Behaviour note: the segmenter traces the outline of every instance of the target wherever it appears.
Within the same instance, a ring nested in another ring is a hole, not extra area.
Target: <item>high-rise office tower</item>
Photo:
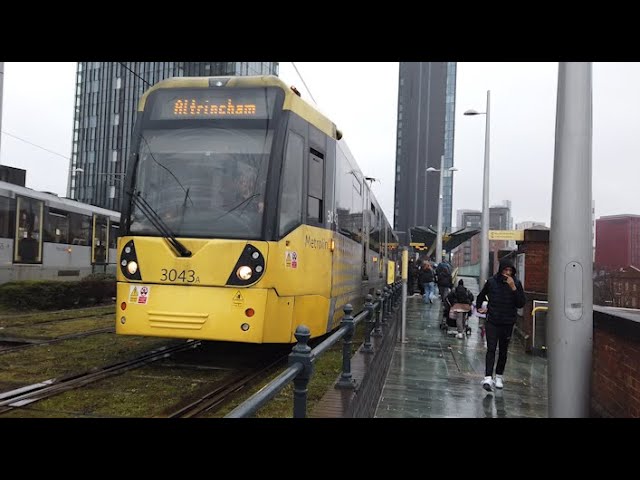
[[[401,62],[399,71],[398,115],[394,217],[394,229],[399,232],[402,243],[407,243],[410,229],[416,226],[437,227],[439,181],[440,174],[425,172],[429,166],[440,170],[441,158],[444,154],[443,203],[443,229],[451,230],[452,212],[452,173],[447,169],[453,166],[454,128],[456,77],[456,62]]]
[[[79,62],[77,68],[73,142],[67,189],[67,197],[112,210],[119,210],[123,192],[123,180],[130,151],[131,138],[139,99],[148,87],[168,77],[235,75],[278,75],[278,62]]]

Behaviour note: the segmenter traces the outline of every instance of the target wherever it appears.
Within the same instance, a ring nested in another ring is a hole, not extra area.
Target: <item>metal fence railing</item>
[[[295,333],[297,342],[289,356],[289,367],[268,384],[225,416],[225,418],[239,418],[251,416],[266,404],[292,381],[294,385],[293,418],[306,418],[308,385],[313,373],[313,364],[318,357],[341,339],[343,339],[342,359],[342,373],[334,387],[344,389],[355,389],[355,383],[351,373],[351,354],[353,334],[358,323],[366,321],[364,344],[360,352],[370,354],[374,353],[371,336],[382,336],[382,327],[385,316],[390,316],[396,303],[400,300],[401,282],[396,282],[376,292],[376,303],[371,295],[367,295],[364,310],[353,318],[353,308],[350,303],[344,306],[344,314],[339,329],[313,349],[309,348],[310,329],[303,325],[298,326]]]

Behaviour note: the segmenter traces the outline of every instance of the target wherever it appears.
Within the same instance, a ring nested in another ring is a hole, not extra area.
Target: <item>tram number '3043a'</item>
[[[178,280],[184,283],[200,283],[199,277],[197,277],[194,270],[186,270],[178,271],[174,269],[161,269],[161,276],[160,281],[167,281],[174,282]]]

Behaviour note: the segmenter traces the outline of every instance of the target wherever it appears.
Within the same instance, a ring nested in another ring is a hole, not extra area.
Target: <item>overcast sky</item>
[[[486,90],[491,90],[491,173],[490,204],[496,204],[508,199],[512,201],[512,214],[516,222],[531,220],[550,223],[556,105],[557,63],[458,63],[454,163],[459,170],[454,177],[454,224],[456,209],[481,209],[485,116],[466,117],[461,114],[468,109],[486,110]],[[65,195],[69,161],[72,137],[75,78],[75,63],[9,63],[5,64],[2,130],[62,155],[49,153],[2,133],[0,163],[27,170],[27,187]],[[320,109],[338,125],[365,175],[381,179],[373,185],[374,191],[390,221],[393,217],[398,71],[398,63],[315,63],[295,62]],[[640,63],[593,63],[593,194],[596,204],[596,217],[625,213],[640,214],[637,190],[640,177],[640,87]],[[310,96],[290,62],[280,62],[280,77],[287,83],[295,85],[308,100]]]

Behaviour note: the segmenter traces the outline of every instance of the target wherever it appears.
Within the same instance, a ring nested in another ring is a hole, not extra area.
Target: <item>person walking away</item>
[[[438,287],[441,300],[444,302],[450,290],[453,286],[452,281],[452,273],[448,264],[443,261],[438,264],[436,268],[436,274]]]
[[[432,299],[435,295],[435,282],[434,273],[432,269],[431,264],[427,261],[422,262],[422,268],[420,272],[419,281],[423,286],[424,292],[423,300],[425,304],[429,303],[433,303]]]
[[[408,281],[407,296],[413,296],[415,289],[415,285],[417,278],[417,271],[415,266],[415,262],[414,258],[410,258],[408,265]]]
[[[458,286],[448,294],[444,303],[445,318],[449,318],[453,311],[455,315],[457,331],[457,338],[461,339],[465,328],[463,316],[456,313],[456,310],[460,311],[463,310],[467,312],[471,311],[471,306],[475,296],[465,287],[462,279],[458,281]]]
[[[488,296],[487,309],[479,308],[478,313],[487,313],[486,326],[486,333],[487,347],[485,371],[485,376],[481,383],[484,390],[491,391],[493,386],[501,389],[504,385],[503,375],[506,364],[508,347],[517,315],[517,310],[525,305],[526,299],[521,282],[515,277],[516,271],[514,264],[509,258],[503,258],[500,262],[498,273],[486,281],[476,300],[476,305],[482,305]],[[498,349],[498,359],[495,368],[495,382],[493,378],[496,348]]]

